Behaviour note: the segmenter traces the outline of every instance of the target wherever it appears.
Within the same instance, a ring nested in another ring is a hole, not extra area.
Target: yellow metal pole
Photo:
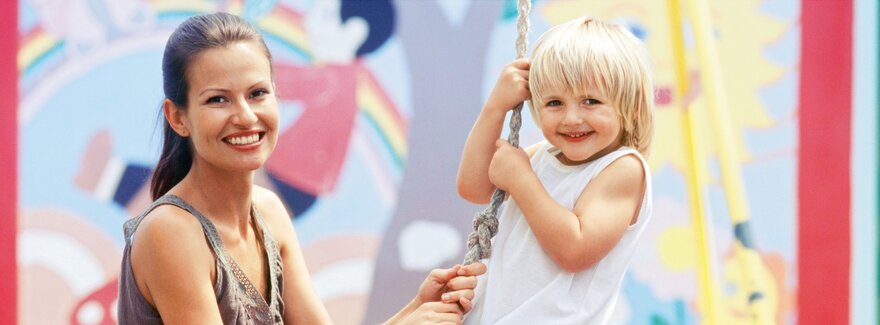
[[[693,109],[683,100],[689,89],[689,84],[682,28],[681,6],[679,0],[668,0],[671,34],[675,63],[675,72],[677,83],[676,101],[681,109],[681,115],[686,161],[685,173],[688,185],[689,206],[693,230],[697,240],[697,267],[698,281],[703,318],[702,324],[718,324],[719,314],[718,293],[715,271],[713,264],[711,238],[711,229],[706,221],[704,198],[702,187],[705,183],[702,169],[704,165],[699,144],[700,139],[694,136],[693,117]]]
[[[705,0],[687,0],[689,14],[693,28],[701,73],[701,81],[707,100],[711,124],[716,131],[715,136],[722,181],[726,195],[730,217],[733,223],[735,236],[734,253],[746,276],[745,289],[749,291],[748,304],[751,316],[755,324],[774,324],[773,312],[763,294],[766,283],[762,272],[763,268],[760,256],[754,249],[749,230],[749,218],[744,186],[741,174],[740,158],[735,148],[733,128],[729,122],[730,116],[723,84],[717,52],[713,36],[709,9]]]

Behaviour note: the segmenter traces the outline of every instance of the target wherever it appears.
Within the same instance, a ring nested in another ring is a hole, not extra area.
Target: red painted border
[[[802,0],[801,37],[800,116],[799,136],[800,140],[798,180],[798,319],[801,324],[849,324],[850,288],[850,212],[850,173],[852,73],[852,0]]]
[[[17,217],[17,166],[18,130],[17,126],[18,90],[17,52],[18,48],[18,0],[0,1],[0,51],[0,138],[4,139],[4,145],[0,146],[0,324],[17,324],[17,265],[16,261]]]

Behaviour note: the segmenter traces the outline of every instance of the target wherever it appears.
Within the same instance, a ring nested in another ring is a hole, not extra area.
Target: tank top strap
[[[554,147],[546,140],[542,140],[538,146],[538,148],[530,160],[538,160],[542,159],[546,155],[551,155],[559,153],[559,150]]]
[[[170,195],[165,195],[152,202],[141,214],[125,222],[123,226],[124,237],[127,245],[131,245],[133,238],[135,232],[139,225],[149,213],[159,206],[169,204],[176,205],[172,200],[172,196],[180,200],[176,196]]]
[[[176,195],[168,194],[163,196],[165,204],[170,204],[178,207],[186,211],[197,218],[201,225],[215,255],[225,263],[226,256],[224,248],[218,232],[212,222],[194,207]]]
[[[268,305],[273,312],[283,310],[284,306],[282,292],[283,294],[283,262],[280,255],[280,250],[277,243],[272,235],[261,214],[253,203],[250,211],[255,221],[256,227],[260,233],[265,251],[268,257],[269,274],[270,288]],[[277,321],[281,322],[281,313],[275,313],[274,317]]]
[[[181,198],[172,194],[166,194],[153,202],[141,215],[128,221],[124,225],[124,232],[127,245],[131,245],[133,235],[135,231],[144,218],[154,209],[162,205],[173,205],[186,211],[197,218],[203,229],[206,238],[215,254],[214,255],[223,260],[224,264],[226,258],[224,253],[223,245],[218,233],[212,222],[206,218],[203,214]]]
[[[629,147],[623,146],[600,157],[595,160],[579,166],[572,171],[578,174],[577,180],[574,184],[573,189],[580,189],[577,191],[571,193],[577,193],[578,197],[590,182],[605,170],[609,166],[614,162],[620,158],[629,155],[633,155],[639,159],[642,163],[643,168],[647,171],[647,166],[644,161],[644,160],[638,151]],[[561,165],[554,157],[553,162],[554,164]],[[553,150],[559,150],[554,147],[549,149],[552,153]]]
[[[251,213],[256,222],[257,228],[259,230],[261,239],[264,243],[264,248],[271,257],[278,257],[280,260],[280,254],[278,246],[268,227],[265,223],[261,214],[257,208],[252,203],[251,209]]]
[[[624,156],[632,154],[633,155],[643,162],[643,168],[644,166],[644,161],[642,157],[637,150],[625,146],[623,146],[609,153],[608,153],[600,158],[596,163],[596,169],[598,173],[603,170],[616,160]]]
[[[624,156],[628,155],[632,155],[639,159],[641,163],[643,169],[647,176],[650,176],[650,167],[645,158],[641,154],[640,152],[633,148],[624,146],[624,147],[619,148],[613,152],[609,153],[602,157],[600,162],[598,162],[597,167],[597,171],[603,170],[609,165],[618,159]],[[646,185],[651,187],[651,177],[646,177]]]

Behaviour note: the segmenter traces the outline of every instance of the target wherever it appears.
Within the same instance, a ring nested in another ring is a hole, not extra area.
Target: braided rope
[[[467,243],[468,250],[465,256],[464,264],[468,265],[491,256],[491,240],[497,232],[498,226],[497,211],[507,193],[497,188],[492,197],[491,203],[487,208],[475,216],[473,223],[473,232],[469,235]],[[517,27],[518,34],[516,42],[517,59],[525,57],[528,47],[528,41],[527,36],[529,28],[529,22],[528,18],[531,7],[530,0],[518,0],[517,8],[518,12]],[[522,123],[521,118],[522,102],[512,109],[509,125],[510,131],[508,138],[508,142],[515,147],[519,147],[519,131]]]

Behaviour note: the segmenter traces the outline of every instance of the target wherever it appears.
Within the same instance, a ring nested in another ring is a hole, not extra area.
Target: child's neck
[[[560,151],[556,156],[557,160],[564,165],[571,166],[575,166],[585,164],[595,160],[615,151],[624,145],[618,143],[610,145],[591,156],[586,159],[578,161],[572,160],[565,156],[563,152]]]

